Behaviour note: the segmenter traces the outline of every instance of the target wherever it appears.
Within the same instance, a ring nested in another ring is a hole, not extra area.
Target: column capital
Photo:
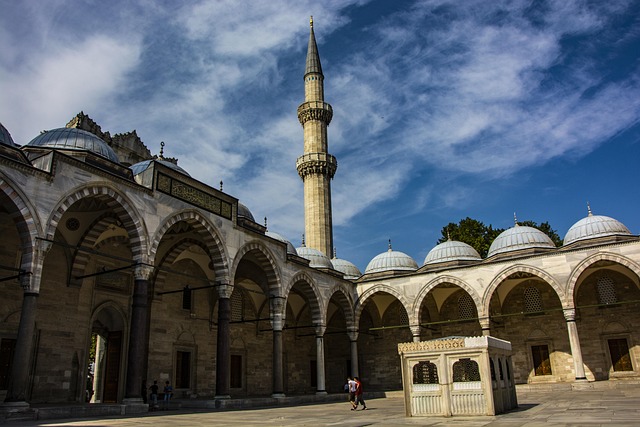
[[[137,264],[134,269],[134,278],[137,280],[148,280],[150,279],[153,272],[154,268],[152,265],[146,264]]]
[[[315,329],[316,337],[323,337],[326,331],[326,325],[321,324],[317,324],[316,326],[315,324]]]
[[[218,282],[220,283],[216,283],[216,287],[218,294],[219,298],[231,298],[231,296],[233,292],[233,287],[230,283],[226,282]]]
[[[576,316],[576,310],[575,308],[571,308],[569,309],[563,309],[563,313],[566,321],[569,322],[575,322]]]
[[[410,325],[410,329],[413,337],[420,337],[421,327],[420,325]]]
[[[359,334],[359,330],[356,328],[348,328],[347,330],[347,334],[351,342],[357,342]]]

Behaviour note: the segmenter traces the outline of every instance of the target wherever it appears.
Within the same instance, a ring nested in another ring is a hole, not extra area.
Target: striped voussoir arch
[[[171,272],[169,266],[173,264],[179,255],[190,247],[195,245],[201,248],[205,253],[209,253],[207,246],[202,242],[194,239],[186,238],[176,243],[168,250],[160,261],[161,262],[156,263],[156,268],[151,281],[153,284],[154,289],[159,289],[164,290],[163,287],[167,277]],[[209,279],[203,279],[203,283],[205,280],[209,283]]]
[[[353,296],[344,284],[340,283],[332,287],[329,292],[329,296],[330,300],[334,299],[341,308],[345,317],[346,323],[348,327],[355,327],[355,320],[354,309]],[[327,306],[328,309],[328,303]]]
[[[287,298],[294,288],[304,296],[309,306],[314,324],[326,324],[325,314],[326,308],[323,302],[314,282],[306,272],[299,272],[291,279],[289,288],[285,291]]]
[[[444,284],[452,284],[462,289],[471,297],[473,301],[479,316],[483,307],[481,297],[474,288],[461,279],[451,276],[444,275],[437,277],[426,284],[420,291],[416,297],[412,309],[412,311],[416,319],[420,319],[421,311],[424,301],[428,294],[439,285]]]
[[[277,269],[277,264],[274,258],[268,249],[260,243],[256,242],[251,242],[241,248],[236,255],[233,265],[232,270],[234,277],[240,262],[246,254],[251,253],[255,258],[264,273],[267,280],[269,295],[274,296],[284,297],[282,291],[280,275]]]

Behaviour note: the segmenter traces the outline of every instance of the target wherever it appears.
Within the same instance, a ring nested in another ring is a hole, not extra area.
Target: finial
[[[304,247],[305,247],[305,235],[303,232],[302,237],[302,242],[301,246]]]
[[[451,241],[450,233],[448,229],[447,230],[447,241]]]
[[[268,229],[267,224],[267,218],[265,215],[264,220],[264,225],[265,229]]]
[[[515,226],[518,226],[519,225],[517,219],[516,212],[514,212],[514,220]]]
[[[589,216],[593,216],[590,205],[589,201],[587,201],[588,215]]]
[[[165,144],[165,143],[161,141],[160,146],[161,146],[160,151],[159,158],[162,159],[163,159],[163,151]]]
[[[310,16],[310,27],[313,28],[313,16]]]
[[[392,251],[391,239],[389,239],[388,242],[388,251]]]
[[[333,249],[333,259],[337,259],[337,251],[335,247]]]
[[[220,190],[222,193],[223,189],[223,181],[221,180],[219,184],[220,184]]]

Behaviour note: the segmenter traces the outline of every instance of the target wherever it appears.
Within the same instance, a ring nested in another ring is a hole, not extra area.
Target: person
[[[157,383],[157,380],[154,380],[153,385],[149,387],[150,391],[150,409],[153,410],[157,408],[158,406],[158,393],[159,387]]]
[[[164,388],[163,391],[164,395],[163,402],[163,408],[168,410],[170,405],[170,400],[172,396],[173,389],[171,385],[170,386],[170,381],[166,380]]]
[[[354,377],[355,383],[356,381],[355,400],[355,404],[354,411],[360,403],[361,404],[363,405],[362,410],[366,410],[367,409],[366,404],[363,398],[363,389],[362,384],[358,377]]]
[[[352,407],[351,410],[356,410],[357,405],[355,401],[355,394],[357,385],[355,381],[352,377],[347,377],[347,382],[346,387],[349,394],[349,401]]]

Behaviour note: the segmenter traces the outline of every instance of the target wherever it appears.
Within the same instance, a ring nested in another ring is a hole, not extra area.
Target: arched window
[[[471,382],[480,381],[479,367],[477,362],[468,358],[463,358],[454,363],[453,368],[453,382]]]
[[[458,299],[459,319],[471,319],[475,318],[475,307],[474,302],[470,295],[465,293]]]
[[[437,367],[435,364],[428,361],[421,361],[413,367],[413,384],[438,384],[438,378]]]
[[[542,299],[540,292],[535,286],[530,286],[525,289],[524,294],[524,312],[527,313],[538,312],[543,311]]]
[[[603,276],[598,279],[596,284],[597,288],[599,303],[602,304],[613,304],[617,303],[617,297],[615,291],[615,282],[608,276]]]

